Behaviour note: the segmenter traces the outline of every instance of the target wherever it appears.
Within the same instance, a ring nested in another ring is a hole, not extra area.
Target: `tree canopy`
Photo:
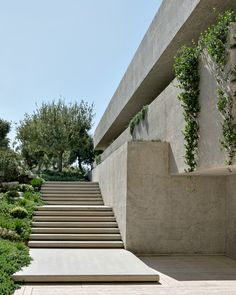
[[[7,136],[10,131],[10,123],[8,121],[1,119],[0,120],[0,148],[8,148],[9,142],[9,138],[8,140]]]
[[[60,99],[49,103],[43,103],[32,115],[26,114],[24,119],[22,120],[17,128],[17,138],[20,143],[20,147],[22,155],[29,166],[37,166],[40,170],[42,165],[46,166],[51,165],[61,171],[64,166],[72,163],[71,159],[78,160],[79,161],[80,168],[82,168],[82,164],[87,164],[87,159],[85,153],[89,154],[88,150],[89,148],[91,154],[93,149],[91,144],[87,144],[92,141],[89,132],[91,129],[94,115],[93,110],[93,106],[84,101],[66,104],[64,100]],[[77,150],[77,157],[71,157]]]

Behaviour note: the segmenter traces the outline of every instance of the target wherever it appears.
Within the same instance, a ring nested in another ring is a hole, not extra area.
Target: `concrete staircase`
[[[30,255],[32,258],[30,265],[15,273],[12,277],[17,282],[49,283],[86,282],[159,282],[159,274],[144,263],[129,251],[125,250],[114,214],[112,208],[104,205],[98,183],[90,182],[46,182],[42,188],[42,197],[46,204],[37,208],[34,215],[32,225],[32,231],[28,244],[30,248]]]
[[[100,190],[98,183],[88,182],[46,182],[42,187],[42,197],[47,205],[38,207],[32,222],[32,232],[28,244],[30,248],[118,248],[123,248],[123,244],[116,220],[111,207],[104,206]]]

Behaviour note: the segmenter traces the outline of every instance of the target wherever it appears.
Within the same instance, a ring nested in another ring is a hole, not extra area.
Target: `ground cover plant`
[[[18,285],[14,284],[11,275],[30,263],[30,259],[28,247],[25,245],[29,237],[31,229],[31,222],[34,210],[37,205],[42,205],[43,203],[39,193],[32,190],[31,186],[22,185],[20,187],[26,189],[21,198],[19,194],[14,188],[4,193],[0,193],[0,295],[9,295],[16,289]]]

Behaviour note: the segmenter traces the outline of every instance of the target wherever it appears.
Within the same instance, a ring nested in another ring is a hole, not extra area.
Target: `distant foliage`
[[[90,152],[93,152],[92,146],[87,144],[89,136],[89,132],[92,126],[92,122],[94,115],[93,110],[93,106],[85,102],[66,104],[64,100],[60,99],[56,102],[44,103],[31,115],[26,114],[24,119],[17,128],[17,138],[20,143],[20,149],[27,164],[32,167],[36,166],[40,172],[44,166],[45,169],[52,168],[61,171],[68,163],[68,158],[71,152],[76,151],[77,155],[76,159],[79,157],[84,158],[87,152],[86,149],[91,148]],[[80,162],[81,166],[84,162]]]

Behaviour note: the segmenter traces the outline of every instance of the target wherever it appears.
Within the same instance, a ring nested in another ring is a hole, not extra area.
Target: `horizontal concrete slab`
[[[145,105],[149,104],[164,90],[174,77],[173,69],[174,57],[179,48],[185,44],[190,44],[194,38],[196,41],[201,32],[215,22],[216,16],[213,10],[214,7],[218,11],[223,11],[226,9],[236,9],[236,0],[226,0],[222,1],[216,0],[186,0],[176,1],[164,0],[143,39],[128,68],[96,129],[94,137],[95,149],[104,149],[125,130],[131,118]]]
[[[31,264],[13,275],[14,280],[18,282],[114,282],[137,281],[159,281],[159,276],[156,271],[149,267],[129,251],[122,249],[65,249],[40,249],[31,249],[30,254],[33,259]]]

